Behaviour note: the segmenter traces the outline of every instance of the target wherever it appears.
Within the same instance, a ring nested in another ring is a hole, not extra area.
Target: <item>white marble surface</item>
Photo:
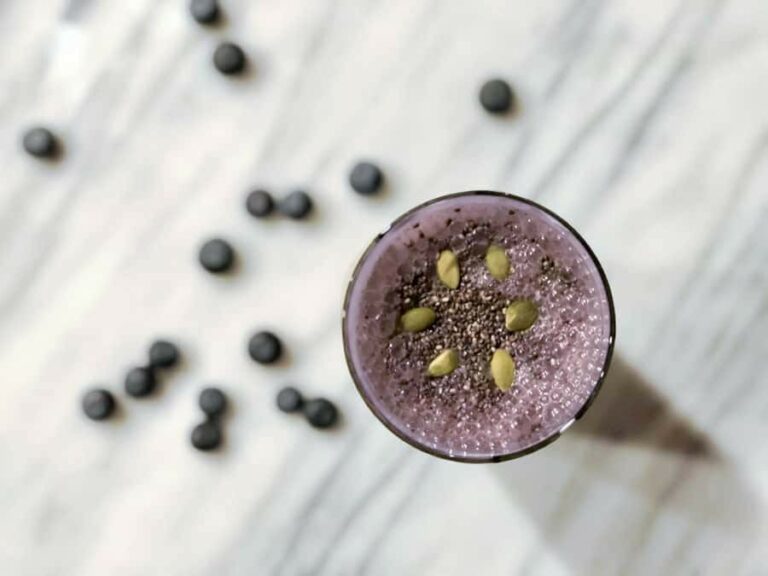
[[[184,0],[0,0],[0,503],[0,572],[4,575],[348,575],[768,574],[768,5],[762,0],[424,0],[225,0],[226,23],[209,31],[189,21]],[[591,242],[612,281],[618,310],[618,353],[604,393],[586,418],[550,448],[522,460],[495,466],[458,465],[424,456],[397,441],[368,412],[352,387],[343,362],[339,321],[343,287],[356,258],[375,231],[415,203],[443,193],[476,188],[500,189],[537,199],[569,219]],[[188,360],[154,400],[127,401],[115,422],[97,425],[82,418],[77,403],[82,389],[100,381],[118,391],[125,368],[141,360],[148,341],[157,334],[179,339]],[[195,454],[186,444],[199,388],[220,382],[234,401],[226,450],[214,455]],[[275,390],[287,381],[338,400],[346,419],[340,431],[321,435],[272,409]],[[243,193],[259,183],[280,194],[294,186],[308,186],[318,203],[312,223],[255,222],[242,210]],[[519,90],[523,110],[513,119],[489,119],[475,104],[476,87],[489,74],[510,78]],[[210,233],[230,238],[241,254],[241,269],[229,279],[207,276],[195,265],[196,246]],[[46,166],[19,153],[19,131],[37,121],[51,124],[66,142],[63,161]],[[290,349],[290,362],[276,370],[257,367],[243,353],[247,333],[265,325],[279,330]],[[382,199],[357,198],[344,183],[349,165],[361,155],[382,163],[391,186]],[[224,37],[244,44],[252,69],[243,79],[223,79],[210,66],[211,49]]]

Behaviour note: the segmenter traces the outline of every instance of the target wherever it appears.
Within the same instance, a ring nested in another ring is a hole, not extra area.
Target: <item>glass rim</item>
[[[347,366],[358,393],[368,408],[384,426],[401,440],[422,452],[448,461],[466,463],[497,463],[522,457],[537,451],[557,440],[573,423],[583,417],[598,395],[605,381],[614,351],[616,331],[616,319],[614,302],[609,283],[603,268],[594,252],[578,231],[563,218],[551,210],[532,200],[511,194],[496,191],[477,190],[452,193],[433,198],[417,205],[396,218],[384,231],[376,235],[359,258],[347,285],[342,312],[342,335],[345,358]],[[373,249],[383,237],[416,212],[433,204],[451,199],[466,196],[488,196],[516,201],[530,206],[551,217],[565,228],[583,247],[595,266],[603,286],[608,306],[609,318],[609,341],[601,373],[587,399],[574,416],[547,437],[532,445],[520,450],[488,456],[452,456],[445,452],[431,447],[406,434],[393,423],[387,417],[370,399],[363,387],[351,356],[349,345],[347,322],[347,313],[351,297],[360,269]]]

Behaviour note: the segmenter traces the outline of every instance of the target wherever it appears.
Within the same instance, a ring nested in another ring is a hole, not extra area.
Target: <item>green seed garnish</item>
[[[498,280],[503,280],[510,274],[510,263],[505,251],[501,246],[495,245],[490,245],[487,250],[485,260],[487,268],[491,275]]]
[[[436,318],[436,314],[432,309],[425,307],[420,307],[409,310],[402,315],[400,319],[400,324],[403,331],[412,333],[419,332],[428,328],[433,324]]]
[[[538,309],[535,303],[529,300],[515,300],[505,309],[505,324],[508,331],[521,331],[529,329],[536,321],[538,317]]]
[[[432,377],[439,377],[447,375],[457,368],[459,361],[458,355],[456,351],[452,349],[447,349],[442,352],[430,362],[427,372]]]
[[[454,289],[458,288],[460,277],[460,273],[458,260],[455,254],[450,250],[444,250],[439,255],[436,266],[437,270],[437,275],[440,281],[449,288]]]
[[[506,392],[513,386],[516,373],[516,366],[514,360],[509,353],[501,349],[497,349],[493,355],[490,364],[491,374],[496,385],[501,391]]]

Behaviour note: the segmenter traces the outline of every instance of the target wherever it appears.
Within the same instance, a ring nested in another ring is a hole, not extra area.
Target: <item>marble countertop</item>
[[[414,0],[224,0],[225,22],[208,30],[189,20],[185,0],[1,0],[0,5],[0,270],[0,571],[10,576],[197,575],[715,575],[768,575],[768,18],[761,0],[479,0],[475,2]],[[611,279],[618,313],[618,344],[605,390],[589,413],[555,444],[527,458],[499,465],[459,465],[420,454],[386,431],[359,400],[344,365],[339,310],[348,275],[368,240],[401,212],[430,197],[467,189],[498,189],[535,199],[566,217],[589,240]],[[186,360],[152,400],[130,401],[121,393],[121,378],[155,336],[170,336],[182,345]],[[273,409],[275,391],[286,382],[334,399],[344,412],[343,426],[321,434]],[[189,430],[199,418],[195,395],[214,382],[233,399],[224,451],[203,455],[188,448]],[[310,222],[255,221],[242,209],[245,192],[258,184],[281,195],[298,186],[312,191],[318,210]],[[521,109],[513,118],[489,118],[475,103],[479,83],[491,76],[509,78],[519,93]],[[240,254],[238,272],[228,277],[207,276],[196,264],[196,247],[211,234],[229,238]],[[35,122],[52,126],[66,145],[61,161],[43,164],[19,152],[19,133]],[[247,335],[264,326],[280,332],[291,354],[279,368],[259,368],[244,354]],[[83,389],[99,382],[119,392],[120,414],[107,424],[84,420],[77,405]],[[385,194],[375,199],[354,195],[346,183],[347,170],[361,156],[381,163],[389,182]],[[250,68],[243,78],[222,78],[210,64],[212,49],[224,38],[243,44]]]

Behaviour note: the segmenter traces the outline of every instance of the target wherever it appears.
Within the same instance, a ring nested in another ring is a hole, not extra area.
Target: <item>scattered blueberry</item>
[[[217,0],[191,0],[189,7],[192,16],[198,23],[205,24],[210,24],[215,22],[219,16],[219,6]]]
[[[115,401],[113,395],[108,390],[102,389],[91,389],[82,397],[82,408],[86,416],[92,420],[98,421],[106,419],[114,413],[115,405]]]
[[[247,196],[246,203],[247,210],[252,216],[260,218],[265,217],[272,213],[274,209],[274,202],[272,197],[267,191],[258,189],[253,191]]]
[[[149,363],[152,368],[168,368],[172,367],[178,363],[180,357],[180,353],[178,347],[174,343],[163,340],[157,340],[150,345],[149,352]]]
[[[235,257],[233,247],[226,241],[219,238],[215,238],[205,242],[200,249],[199,254],[199,261],[203,268],[212,273],[221,273],[227,271],[232,267]]]
[[[24,150],[29,154],[38,158],[51,158],[56,154],[58,146],[56,138],[51,131],[46,128],[40,127],[34,127],[25,132],[23,136],[22,143]]]
[[[298,390],[292,387],[285,387],[279,391],[276,400],[277,407],[282,411],[288,413],[293,413],[301,410],[304,402],[302,395]]]
[[[480,90],[479,99],[482,106],[488,113],[499,114],[509,111],[513,104],[514,97],[511,87],[506,81],[499,79],[493,79],[484,83]]]
[[[357,192],[364,195],[368,195],[376,193],[380,188],[383,182],[383,176],[382,172],[378,166],[370,162],[363,161],[357,163],[353,168],[349,176],[349,182],[352,188]]]
[[[280,202],[279,208],[282,213],[287,216],[294,219],[302,219],[308,215],[312,208],[312,202],[310,196],[305,192],[301,190],[298,190],[291,193]]]
[[[219,45],[214,52],[213,59],[214,65],[222,74],[229,75],[238,74],[244,70],[246,62],[246,58],[242,49],[236,44],[229,42],[224,42]]]
[[[190,439],[192,446],[198,450],[205,451],[212,450],[220,446],[222,439],[221,431],[219,425],[214,421],[206,421],[194,427],[191,433]]]
[[[227,405],[227,398],[221,389],[211,387],[202,390],[199,396],[198,402],[201,409],[207,416],[216,417],[223,414]]]
[[[156,379],[152,369],[145,367],[134,367],[126,375],[124,383],[124,387],[127,394],[133,397],[138,398],[147,396],[155,390],[156,386]]]
[[[335,405],[327,399],[320,398],[307,401],[303,407],[303,413],[309,423],[316,428],[329,428],[336,424],[338,417],[338,411]]]
[[[249,341],[248,346],[248,352],[252,359],[261,364],[270,364],[278,360],[282,352],[282,346],[281,342],[276,335],[271,332],[263,331],[253,335]]]

